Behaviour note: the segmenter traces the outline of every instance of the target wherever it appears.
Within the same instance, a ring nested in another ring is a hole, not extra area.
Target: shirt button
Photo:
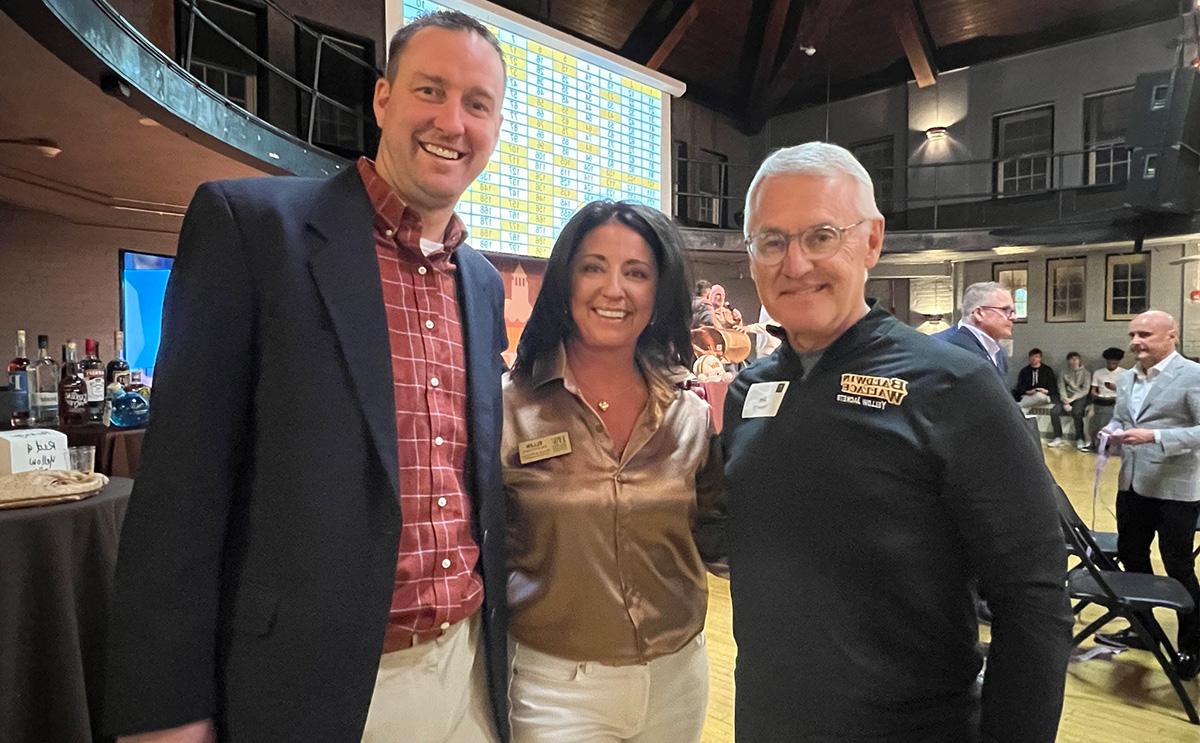
[[[436,436],[433,441],[436,446],[440,446],[444,444],[444,438],[440,436]]]
[[[439,379],[436,377],[432,377],[430,380],[430,385],[433,387],[437,387],[441,384],[440,383]]]
[[[448,629],[451,626],[449,622],[444,621],[440,625],[440,629],[444,631]]]
[[[451,568],[451,560],[448,558],[446,558],[441,561],[441,566],[445,569]]]
[[[425,323],[425,327],[428,329],[433,329],[434,327],[434,322],[431,320],[426,320]]]
[[[394,234],[394,230],[389,228],[384,231],[385,236],[389,237],[389,238],[393,236]]]
[[[421,275],[425,275],[427,272],[427,268],[424,266],[419,266],[417,270],[418,274]]]
[[[437,499],[437,505],[440,507],[445,507],[447,504],[447,498],[443,496]]]

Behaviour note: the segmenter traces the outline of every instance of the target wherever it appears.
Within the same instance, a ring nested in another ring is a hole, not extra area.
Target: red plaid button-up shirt
[[[475,570],[480,553],[471,530],[471,506],[464,483],[468,433],[465,357],[452,252],[467,236],[462,221],[453,216],[443,237],[444,249],[427,257],[420,248],[421,220],[377,173],[373,162],[363,156],[356,165],[376,214],[373,232],[387,317],[394,389],[402,528],[390,615],[384,643],[384,653],[410,646],[414,639],[437,635],[446,627],[472,615],[483,602],[482,580]]]

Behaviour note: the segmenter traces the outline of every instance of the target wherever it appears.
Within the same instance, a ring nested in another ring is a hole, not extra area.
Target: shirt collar
[[[362,155],[355,164],[375,214],[376,228],[392,237],[396,243],[420,256],[424,255],[420,245],[421,231],[421,218],[378,173],[374,161]],[[442,238],[444,252],[448,255],[466,239],[467,233],[464,224],[455,212],[448,223]]]
[[[1134,367],[1135,378],[1139,381],[1151,381],[1161,374],[1179,353],[1173,350],[1170,354],[1145,372],[1142,371],[1140,364],[1135,364]]]
[[[981,329],[974,326],[964,320],[960,320],[959,326],[968,329],[980,342],[988,352],[990,356],[994,357],[1001,347],[997,340],[993,338]]]
[[[662,407],[666,407],[675,396],[677,389],[686,382],[689,376],[688,370],[683,367],[670,367],[663,369],[654,364],[643,354],[639,353],[636,358],[639,367],[647,381],[651,396]],[[560,342],[553,352],[544,355],[535,361],[530,372],[529,379],[532,387],[536,388],[559,379],[565,388],[575,394],[579,394],[579,389],[566,359],[565,346]]]

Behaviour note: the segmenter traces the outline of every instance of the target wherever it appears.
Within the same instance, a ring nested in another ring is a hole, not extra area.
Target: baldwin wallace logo
[[[883,410],[888,404],[901,405],[908,392],[908,382],[902,379],[849,373],[841,374],[841,390],[836,399],[840,402]]]

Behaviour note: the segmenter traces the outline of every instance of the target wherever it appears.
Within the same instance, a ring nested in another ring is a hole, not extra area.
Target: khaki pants
[[[488,691],[485,659],[481,644],[480,621],[476,615],[451,627],[442,637],[383,655],[362,739],[363,743],[498,743]]]
[[[616,666],[562,659],[510,640],[510,662],[512,669],[509,697],[513,743],[615,743],[622,740],[638,743],[695,743],[701,739],[708,694],[708,661],[703,632],[677,652],[640,665]]]

